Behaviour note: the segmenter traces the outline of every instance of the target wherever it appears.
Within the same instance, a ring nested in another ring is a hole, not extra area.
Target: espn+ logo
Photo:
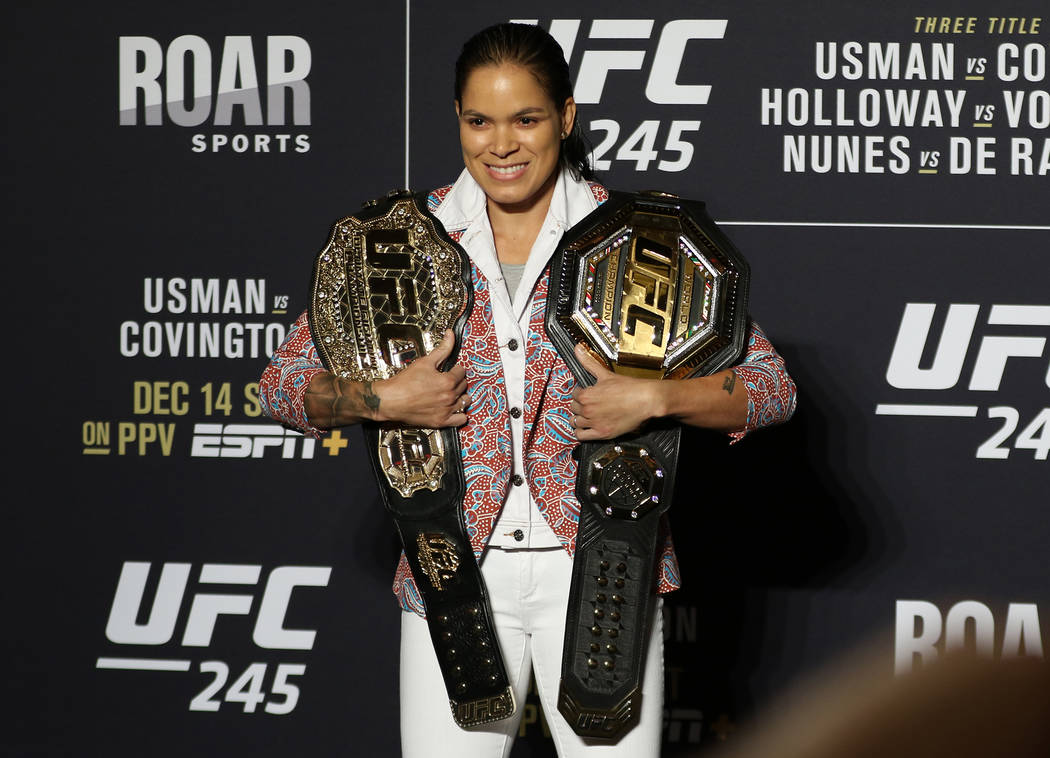
[[[268,457],[280,457],[286,459],[295,459],[297,448],[301,459],[310,459],[314,458],[315,440],[295,430],[287,429],[279,424],[235,424],[195,423],[194,428],[190,456],[196,458],[264,458],[269,450],[274,450]]]
[[[563,49],[566,59],[571,63],[578,45],[583,48],[574,87],[575,101],[583,105],[599,105],[609,88],[622,88],[626,72],[647,72],[643,94],[648,103],[659,106],[699,106],[708,104],[712,89],[709,83],[689,80],[690,72],[682,71],[689,45],[724,39],[728,23],[727,19],[676,19],[668,21],[658,28],[655,19],[593,19],[581,35],[582,19],[555,19],[549,22],[549,31]],[[690,167],[695,145],[685,137],[700,128],[700,119],[646,119],[636,126],[627,124],[630,134],[621,139],[621,120],[597,117],[588,123],[589,132],[605,132],[592,153],[592,162],[596,170],[609,171],[614,162],[632,164],[637,172],[649,170],[651,163],[662,172],[680,172]],[[539,24],[538,19],[516,19],[517,23]]]
[[[306,79],[313,63],[310,45],[301,36],[273,35],[265,37],[264,56],[258,55],[252,37],[244,35],[226,36],[217,55],[204,37],[188,34],[175,37],[165,48],[156,38],[145,36],[120,36],[118,60],[119,122],[121,126],[160,126],[166,121],[179,127],[228,126],[258,127],[295,125],[308,126],[311,122],[311,93]],[[190,138],[193,152],[305,153],[310,149],[309,134],[273,133],[254,129],[249,133],[197,133]],[[263,67],[256,63],[260,57],[266,62]]]
[[[309,651],[314,647],[316,629],[286,627],[289,608],[299,588],[328,586],[331,566],[278,566],[269,571],[260,598],[248,589],[260,585],[262,565],[206,563],[199,568],[196,590],[187,601],[187,590],[192,569],[191,563],[164,562],[153,586],[151,602],[146,599],[151,570],[150,562],[127,561],[123,564],[105,630],[107,640],[117,646],[133,646],[133,655],[97,658],[97,669],[190,672],[194,661],[182,656],[211,646],[217,626],[238,627],[229,617],[255,617],[250,639],[256,647],[268,650]],[[261,704],[264,712],[279,715],[291,713],[299,699],[300,687],[292,680],[305,674],[307,665],[297,662],[251,663],[227,686],[231,668],[227,661],[199,660],[198,671],[212,677],[188,705],[191,711],[218,711],[224,702],[241,704],[244,713],[254,713]],[[180,618],[184,619],[180,643],[182,651],[141,658],[144,647],[149,650],[174,641]],[[230,591],[230,587],[241,587],[241,591]]]
[[[994,304],[987,308],[982,320],[980,304],[949,304],[945,310],[934,303],[906,303],[886,372],[886,383],[899,390],[930,392],[955,390],[963,379],[968,360],[973,359],[965,389],[979,393],[998,393],[1009,370],[1017,376],[1032,376],[1032,361],[1047,359],[1046,343],[1050,328],[1050,306]],[[986,407],[987,418],[1001,420],[1000,427],[977,448],[975,458],[1007,459],[1013,450],[1031,450],[1035,461],[1046,461],[1050,452],[1050,408],[1040,408],[1033,414],[1010,405],[998,404]],[[981,408],[976,404],[879,403],[876,408],[876,415],[905,416],[977,417]],[[1039,366],[1040,384],[1050,389],[1050,366],[1049,362],[1044,373]],[[933,324],[938,313],[943,314],[943,324],[938,330]],[[1034,396],[1046,399],[1041,387]]]

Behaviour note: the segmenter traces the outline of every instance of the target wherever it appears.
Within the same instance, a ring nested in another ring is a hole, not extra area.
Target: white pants
[[[657,602],[644,672],[640,721],[615,744],[584,740],[574,733],[556,707],[572,561],[563,549],[511,550],[488,548],[480,565],[491,603],[497,633],[517,705],[514,717],[464,730],[454,722],[426,621],[410,611],[402,614],[400,689],[402,750],[404,758],[499,758],[508,756],[517,733],[530,678],[530,667],[534,672],[540,700],[559,757],[598,756],[609,758],[656,758],[660,751],[663,703],[663,643],[661,601]]]

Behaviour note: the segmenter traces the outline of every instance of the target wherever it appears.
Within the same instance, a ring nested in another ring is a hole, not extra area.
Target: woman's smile
[[[511,181],[520,178],[524,173],[528,165],[527,163],[518,163],[504,166],[500,165],[485,164],[489,171],[498,181]]]

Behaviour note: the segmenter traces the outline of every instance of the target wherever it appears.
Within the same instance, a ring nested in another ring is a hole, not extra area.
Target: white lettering
[[[916,658],[924,665],[934,662],[941,654],[940,645],[944,653],[967,651],[983,657],[993,657],[995,653],[995,615],[986,604],[973,600],[964,600],[954,604],[943,618],[939,608],[931,602],[920,600],[899,600],[896,604],[895,633],[895,673],[906,674],[915,668]],[[1009,603],[1007,607],[1000,658],[1024,656],[1042,659],[1044,654],[1038,610],[1034,603]]]
[[[214,124],[224,126],[232,124],[234,106],[240,106],[245,126],[263,125],[260,87],[252,41],[250,36],[228,36],[224,38],[217,87],[213,94],[214,57],[209,42],[197,35],[186,34],[176,37],[165,50],[151,37],[121,36],[118,43],[119,124],[137,125],[141,98],[145,125],[160,125],[165,108],[171,122],[179,126],[194,127],[206,122],[214,107]],[[267,124],[278,125],[289,123],[287,107],[291,103],[290,123],[310,125],[311,95],[306,79],[312,67],[312,54],[306,39],[293,35],[273,35],[266,38],[266,76]],[[198,133],[191,140],[193,152],[204,152],[209,148],[206,136]],[[246,137],[231,144],[237,152],[247,152]],[[186,80],[187,67],[191,73],[192,87]]]
[[[168,48],[166,59],[166,78],[167,110],[169,118],[178,126],[196,126],[205,122],[210,114],[212,105],[211,92],[211,81],[212,59],[210,47],[204,39],[195,35],[183,35],[174,39]],[[191,57],[193,75],[193,89],[190,107],[186,107],[185,98],[184,65],[187,54]]]
[[[244,124],[250,126],[263,125],[261,105],[252,44],[250,36],[228,36],[225,40],[222,60],[220,65],[214,121],[215,125],[231,125],[233,108],[239,105],[243,110]]]
[[[1009,658],[1021,656],[1023,648],[1025,656],[1043,658],[1044,653],[1037,605],[1028,603],[1010,603],[1008,610],[1004,632],[1002,658]]]
[[[651,102],[659,104],[707,104],[712,85],[683,85],[677,83],[687,43],[694,39],[724,39],[728,20],[682,20],[670,21],[663,27],[646,87],[646,96]]]
[[[274,569],[270,574],[258,614],[252,640],[260,647],[271,649],[294,649],[305,650],[312,649],[316,635],[316,630],[285,629],[284,623],[293,590],[298,586],[327,587],[331,572],[331,567],[284,566]]]
[[[163,67],[163,54],[159,43],[150,37],[134,36],[121,36],[119,40],[118,68],[119,72],[119,125],[133,125],[137,124],[138,102],[138,92],[142,90],[145,115],[144,123],[148,125],[159,125],[162,120],[163,95],[158,80]],[[143,59],[143,67],[139,70],[138,63],[140,55]]]
[[[291,459],[295,457],[296,446],[300,447],[300,458],[309,459],[313,457],[315,440],[293,430],[288,430],[276,424],[227,424],[196,423],[194,427],[194,434],[191,446],[191,457],[224,458],[264,458],[268,449],[280,450],[282,459]]]
[[[305,80],[311,69],[312,63],[311,49],[305,39],[297,36],[275,35],[267,38],[267,121],[269,125],[285,125],[285,93],[290,91],[292,98],[292,123],[298,125],[307,125],[311,124],[310,109],[310,88]],[[289,68],[285,69],[285,60],[290,54],[291,60]]]
[[[930,602],[918,600],[898,600],[896,604],[895,645],[895,671],[898,675],[912,670],[916,655],[925,664],[932,662],[937,656],[936,644],[939,640],[941,635],[942,618],[939,609]],[[920,630],[916,635],[916,622],[919,622]]]
[[[140,611],[151,564],[147,562],[124,562],[106,628],[106,638],[117,644],[158,645],[167,643],[172,637],[190,571],[190,563],[165,563],[163,567],[148,619],[145,623],[141,624],[136,621]]]
[[[999,389],[1008,357],[1041,357],[1047,338],[1041,337],[983,336],[969,385],[969,390],[986,391],[995,391]]]
[[[219,615],[249,615],[253,598],[248,595],[198,593],[193,600],[182,641],[183,646],[205,647],[210,644],[216,622]],[[261,567],[257,565],[229,564],[204,564],[201,569],[199,582],[203,584],[223,584],[254,585],[258,583]]]
[[[891,386],[902,389],[947,389],[954,386],[958,381],[980,306],[974,304],[953,304],[949,306],[948,312],[931,367],[920,368],[922,355],[928,339],[936,305],[931,303],[907,303],[885,377]]]

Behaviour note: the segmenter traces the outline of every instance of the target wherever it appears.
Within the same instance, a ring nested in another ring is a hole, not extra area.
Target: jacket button
[[[513,532],[513,536],[516,541],[520,542],[524,540],[524,533],[521,529],[517,529]]]
[[[507,348],[511,351],[517,351],[519,343],[516,339],[512,339],[507,343]]]
[[[524,478],[519,474],[514,474],[511,479],[512,484],[515,486],[521,486],[524,482]]]
[[[520,417],[522,413],[520,408],[516,407],[512,407],[510,410],[510,415],[516,419]]]

